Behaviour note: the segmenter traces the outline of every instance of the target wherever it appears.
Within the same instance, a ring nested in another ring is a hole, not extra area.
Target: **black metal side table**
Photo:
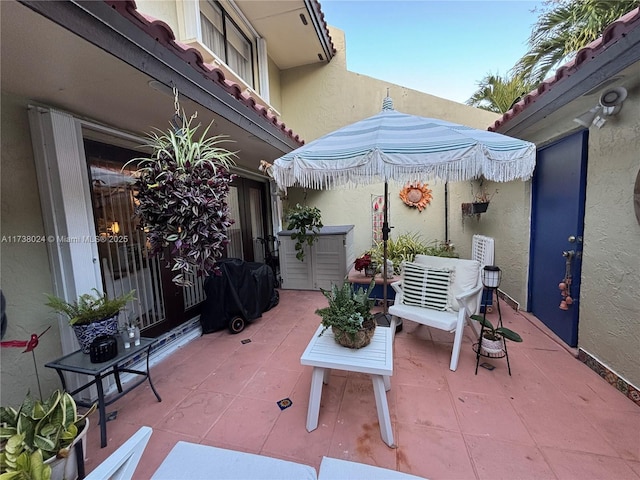
[[[118,355],[112,359],[101,363],[91,363],[89,355],[79,350],[48,363],[44,366],[56,369],[61,381],[63,389],[73,395],[94,385],[96,386],[98,395],[98,407],[100,418],[101,447],[103,448],[107,445],[106,418],[106,407],[114,402],[147,380],[159,403],[161,399],[152,382],[149,370],[149,358],[150,350],[157,339],[142,337],[138,346],[133,345],[125,350],[122,340],[118,337]],[[72,391],[68,390],[63,372],[65,371],[94,376],[93,380]],[[110,375],[114,375],[118,393],[106,401],[102,381]],[[146,355],[146,371],[123,367],[130,360],[137,355]],[[133,384],[124,389],[121,384],[120,373],[128,373],[141,376]],[[84,407],[90,407],[92,403],[76,400],[77,404]]]

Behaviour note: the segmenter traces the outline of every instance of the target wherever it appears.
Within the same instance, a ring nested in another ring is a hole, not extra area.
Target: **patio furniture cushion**
[[[322,461],[320,465],[318,480],[353,480],[357,479],[378,480],[424,480],[423,477],[419,477],[402,472],[360,463],[327,457],[323,457]]]
[[[405,262],[403,265],[403,275],[402,280],[404,300],[404,305],[410,305],[429,308],[442,311],[451,311],[452,307],[452,302],[449,295],[451,278],[454,273],[454,269],[448,268],[431,268],[427,266],[411,262]]]
[[[454,311],[459,311],[461,306],[456,297],[463,293],[473,289],[478,283],[480,272],[480,265],[478,261],[474,260],[422,255],[416,255],[414,261],[417,264],[432,268],[455,268],[455,278],[452,278],[451,287],[448,294],[451,307]]]
[[[169,453],[152,477],[153,480],[174,480],[179,479],[200,480],[209,480],[213,478],[231,480],[272,479],[285,480],[317,480],[316,470],[310,466],[276,458],[199,444],[179,441]]]
[[[450,269],[450,286],[446,294],[449,301],[453,293],[458,306],[458,312],[453,309],[445,310],[431,307],[429,302],[425,301],[423,307],[411,297],[408,303],[405,294],[405,282],[409,279],[410,287],[409,292],[414,295],[415,285],[412,285],[414,273],[418,268],[410,264],[405,264],[402,281],[391,283],[392,287],[396,293],[394,303],[387,311],[392,315],[419,323],[431,327],[455,333],[450,364],[450,370],[455,371],[457,367],[462,341],[465,320],[471,324],[470,316],[478,312],[482,293],[482,285],[479,272],[479,262],[454,258],[422,256],[416,256],[416,264],[422,265],[425,270]],[[442,305],[443,288],[430,290],[426,289],[423,294],[425,298],[438,294],[437,304]],[[470,281],[472,272],[474,276],[474,282]],[[477,329],[472,331],[477,335]],[[467,281],[470,285],[466,289]]]

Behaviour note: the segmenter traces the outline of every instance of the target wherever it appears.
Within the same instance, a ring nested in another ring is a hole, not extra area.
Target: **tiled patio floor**
[[[142,425],[152,426],[153,433],[134,477],[147,480],[177,441],[183,440],[271,456],[319,467],[322,456],[336,457],[397,470],[433,479],[640,479],[640,408],[546,335],[536,322],[501,303],[504,324],[523,335],[524,343],[509,343],[512,377],[508,375],[505,359],[490,360],[495,370],[481,369],[474,375],[476,357],[472,349],[472,332],[467,328],[457,372],[448,369],[453,336],[405,320],[403,331],[395,335],[393,384],[388,396],[396,449],[389,448],[381,441],[371,381],[365,375],[335,372],[323,392],[318,429],[308,434],[305,425],[312,368],[300,366],[299,358],[320,320],[313,311],[327,302],[318,291],[281,291],[281,303],[237,336],[223,331],[197,338],[152,368],[152,377],[163,401],[157,402],[147,383],[113,404],[107,411],[117,410],[117,419],[108,422],[108,447],[100,449],[96,415],[88,434],[87,469],[88,473]],[[282,411],[275,402],[288,396],[293,405]]]

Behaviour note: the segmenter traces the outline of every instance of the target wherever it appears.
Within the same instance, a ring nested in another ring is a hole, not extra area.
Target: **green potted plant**
[[[494,327],[493,325],[484,315],[471,315],[470,318],[479,322],[482,326],[481,332],[482,336],[480,346],[483,351],[488,354],[501,354],[504,350],[504,341],[508,339],[515,342],[521,342],[523,341],[520,335],[512,330],[502,326]]]
[[[373,278],[368,288],[356,287],[346,281],[340,286],[333,284],[330,290],[320,289],[328,301],[328,306],[315,311],[322,319],[323,328],[321,335],[331,326],[336,342],[350,348],[360,348],[369,344],[375,330],[376,324],[371,313],[375,301],[368,296],[375,283]]]
[[[286,214],[287,229],[293,231],[291,238],[296,241],[295,245],[296,257],[299,261],[304,261],[304,245],[312,246],[317,239],[318,234],[323,226],[321,219],[321,211],[316,207],[312,207],[305,205],[297,204]]]
[[[387,242],[387,258],[393,262],[394,274],[401,274],[401,264],[406,261],[412,262],[418,254],[458,258],[458,256],[452,243],[435,240],[431,242],[425,242],[418,233],[409,233],[400,234],[396,239],[390,238]],[[371,260],[379,266],[383,265],[384,247],[383,242],[379,242],[370,250],[371,256]]]
[[[128,302],[135,298],[135,290],[114,298],[109,298],[106,293],[100,293],[95,287],[92,293],[86,293],[79,296],[77,300],[69,302],[59,297],[47,294],[48,302],[45,304],[56,312],[62,314],[68,318],[69,323],[72,327],[84,354],[89,353],[91,343],[96,337],[104,335],[118,335],[118,315]]]
[[[152,149],[151,155],[145,158],[136,158],[130,162],[137,162],[136,181],[136,213],[147,233],[151,255],[164,255],[168,246],[171,252],[172,270],[175,274],[171,281],[180,286],[191,286],[197,273],[208,275],[218,270],[217,261],[221,258],[229,242],[227,234],[228,228],[235,222],[231,218],[227,198],[234,175],[230,171],[235,153],[221,147],[221,143],[230,141],[222,135],[207,137],[211,124],[200,135],[196,136],[199,125],[192,125],[195,114],[183,124],[166,132],[152,133],[147,147]]]
[[[78,415],[76,403],[68,393],[56,389],[49,398],[43,401],[36,400],[28,393],[18,410],[11,407],[0,406],[0,479],[72,480],[78,477],[76,452],[74,447],[76,443],[83,440],[86,435],[89,425],[88,415],[95,411],[95,404],[83,415]]]

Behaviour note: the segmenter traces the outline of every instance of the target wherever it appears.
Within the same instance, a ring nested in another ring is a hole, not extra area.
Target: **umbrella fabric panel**
[[[317,139],[281,157],[274,162],[274,175],[278,184],[285,187],[296,185],[321,189],[350,185],[359,185],[390,180],[400,182],[415,181],[426,177],[447,181],[459,181],[471,179],[483,175],[490,180],[503,181],[531,177],[535,163],[535,145],[530,143],[492,132],[483,131],[441,120],[405,114],[391,110],[384,110],[378,114],[335,131]]]

